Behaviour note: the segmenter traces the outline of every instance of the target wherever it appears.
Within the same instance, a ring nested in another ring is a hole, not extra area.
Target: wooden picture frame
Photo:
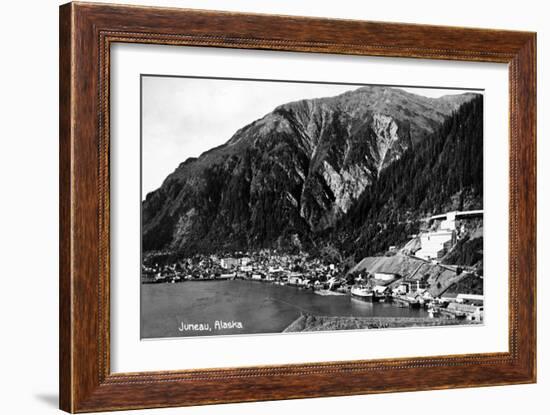
[[[69,412],[83,412],[329,396],[527,383],[536,382],[536,34],[525,32],[249,14],[162,8],[79,3],[70,3],[60,7],[60,408]],[[340,54],[507,63],[509,67],[510,178],[509,301],[509,352],[413,358],[293,364],[274,366],[136,373],[110,373],[109,194],[109,78],[110,46],[116,42],[130,43],[201,46]]]

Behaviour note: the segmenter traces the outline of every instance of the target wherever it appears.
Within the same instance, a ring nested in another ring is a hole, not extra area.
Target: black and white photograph
[[[549,294],[550,285],[550,193],[550,105],[550,28],[546,3],[533,0],[494,3],[466,0],[449,8],[434,0],[381,2],[290,0],[235,1],[211,0],[34,0],[4,3],[2,31],[4,63],[1,67],[3,109],[0,166],[2,181],[2,381],[0,412],[9,415],[107,414],[115,412],[139,415],[334,415],[342,412],[411,415],[441,412],[445,415],[538,413],[549,404],[550,376]]]
[[[141,226],[141,339],[427,327],[484,324],[483,242],[484,91],[435,86],[349,84],[306,81],[218,78],[141,74],[141,201]]]

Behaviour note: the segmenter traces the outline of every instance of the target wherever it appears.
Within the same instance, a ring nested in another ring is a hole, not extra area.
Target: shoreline
[[[283,330],[284,333],[343,330],[368,329],[402,328],[459,325],[465,325],[480,324],[479,322],[462,319],[454,319],[423,317],[380,317],[324,316],[316,316],[308,314],[303,314]]]

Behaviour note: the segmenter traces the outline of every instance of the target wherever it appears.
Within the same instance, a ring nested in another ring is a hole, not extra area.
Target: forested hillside
[[[404,152],[400,159],[382,172],[338,226],[343,230],[328,237],[348,254],[353,254],[357,259],[387,250],[388,246],[404,242],[419,231],[421,218],[434,214],[452,210],[483,209],[483,98],[479,96],[462,106],[447,119],[437,131],[422,142]]]
[[[435,99],[413,94],[394,88],[369,86],[332,97],[299,101],[281,105],[264,117],[240,129],[224,144],[183,162],[164,182],[159,189],[147,195],[142,207],[144,251],[169,251],[186,254],[268,248],[315,253],[328,248],[338,256],[360,258],[367,255],[382,252],[418,231],[419,221],[424,215],[454,209],[481,208],[483,189],[483,97],[476,94],[450,95]]]

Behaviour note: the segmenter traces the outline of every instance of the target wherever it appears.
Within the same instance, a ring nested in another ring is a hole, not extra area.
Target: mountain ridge
[[[187,253],[219,249],[281,246],[292,240],[307,246],[317,233],[330,229],[347,215],[352,207],[387,167],[435,133],[447,119],[463,105],[479,95],[470,93],[429,98],[392,88],[369,86],[331,97],[295,101],[277,106],[273,111],[241,128],[225,143],[181,163],[164,181],[160,188],[148,194],[142,204],[144,251],[166,249]]]

